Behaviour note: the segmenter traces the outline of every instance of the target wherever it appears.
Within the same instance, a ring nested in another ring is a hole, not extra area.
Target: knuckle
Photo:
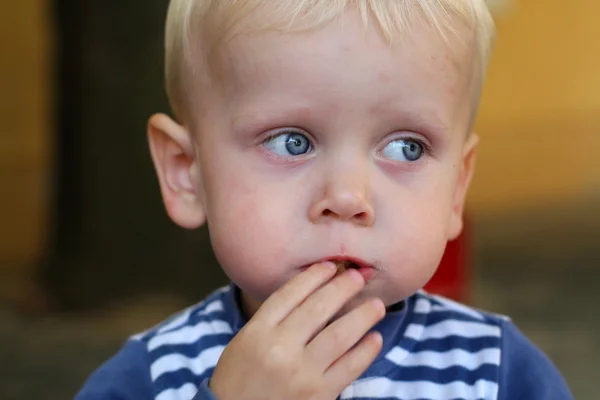
[[[348,340],[348,334],[346,330],[340,329],[332,329],[329,333],[330,344],[331,342],[334,348],[335,347],[346,344]]]
[[[267,348],[264,352],[263,357],[263,362],[270,370],[277,371],[287,370],[291,368],[292,362],[292,358],[289,349],[279,344],[273,344]]]
[[[317,318],[322,317],[327,314],[329,313],[329,309],[328,305],[324,302],[320,301],[314,301],[311,305],[310,309],[309,313],[310,311],[311,318]]]

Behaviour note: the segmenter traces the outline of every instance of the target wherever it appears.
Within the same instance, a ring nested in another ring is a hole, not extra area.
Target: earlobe
[[[463,221],[464,207],[468,190],[474,173],[476,157],[476,151],[479,139],[475,133],[471,133],[464,145],[460,171],[459,173],[455,195],[451,213],[448,236],[448,240],[454,240],[461,234],[463,227]]]
[[[161,192],[167,213],[176,224],[188,229],[196,229],[205,223],[205,212],[201,197],[198,192],[199,182],[194,182],[194,177],[199,176],[194,170],[198,165],[196,160],[192,138],[186,128],[180,125],[164,114],[156,114],[151,117],[148,122],[147,132],[152,159],[158,176]]]

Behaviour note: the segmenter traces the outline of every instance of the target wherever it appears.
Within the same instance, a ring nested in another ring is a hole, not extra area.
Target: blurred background
[[[164,213],[145,138],[145,122],[150,113],[169,110],[162,86],[163,28],[167,0],[148,1],[138,0],[7,0],[0,2],[0,183],[0,399],[71,399],[92,370],[116,351],[128,335],[149,327],[226,282],[212,255],[205,230],[190,233],[174,226]],[[600,289],[600,48],[600,2],[593,0],[493,0],[499,33],[486,84],[477,127],[481,140],[477,171],[469,201],[466,235],[451,243],[439,273],[428,288],[489,310],[511,315],[518,326],[549,355],[563,373],[577,399],[600,399]]]

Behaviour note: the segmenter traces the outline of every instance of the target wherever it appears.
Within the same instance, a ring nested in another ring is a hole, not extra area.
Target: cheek
[[[401,193],[396,193],[395,197],[399,200],[385,208],[387,218],[382,218],[386,235],[389,239],[382,242],[379,254],[385,254],[391,266],[388,273],[394,284],[389,286],[390,292],[384,295],[391,304],[423,287],[432,276],[440,263],[447,243],[446,232],[450,220],[452,199],[452,186],[446,181],[437,179],[438,184],[431,184],[431,179],[429,184],[418,188],[403,189]]]
[[[414,207],[408,209],[404,212],[399,213],[388,221],[388,230],[392,232],[389,236],[395,239],[388,241],[390,247],[394,249],[395,255],[407,261],[407,265],[415,265],[419,267],[433,263],[438,259],[446,243],[446,229],[448,222],[448,212],[441,212],[437,207],[428,207],[422,202]]]
[[[287,263],[285,252],[291,240],[294,225],[299,222],[290,220],[289,205],[281,195],[281,186],[255,181],[250,175],[221,170],[218,179],[213,179],[207,188],[207,217],[212,246],[220,265],[231,280],[253,297],[262,300],[284,283],[280,268]]]
[[[440,218],[430,214],[416,212],[411,215],[407,215],[395,225],[403,228],[396,229],[392,235],[393,239],[387,242],[385,249],[381,249],[380,253],[390,260],[390,267],[386,273],[393,284],[388,285],[383,295],[387,303],[391,304],[412,294],[423,287],[431,278],[439,265],[447,243],[444,230],[445,225]]]
[[[388,189],[385,198],[394,200],[382,202],[381,206],[385,207],[379,220],[385,224],[387,230],[400,232],[410,238],[419,237],[425,240],[428,235],[435,237],[439,234],[444,234],[451,215],[455,189],[455,177],[447,173],[432,174],[408,185],[403,185],[395,188],[391,193]],[[382,187],[379,192],[386,191]]]

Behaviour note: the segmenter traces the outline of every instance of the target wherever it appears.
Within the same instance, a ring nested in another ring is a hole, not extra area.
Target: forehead
[[[440,108],[436,102],[443,100],[455,100],[469,95],[473,72],[473,56],[468,35],[464,32],[445,39],[431,27],[417,21],[405,32],[391,43],[387,42],[374,24],[365,27],[356,12],[349,10],[340,17],[316,29],[294,32],[242,30],[221,46],[219,53],[220,82],[229,100],[241,103],[245,97],[265,97],[265,102],[272,102],[274,98],[291,98],[299,102],[310,95],[321,94],[322,100],[338,96],[337,101],[350,94],[374,108],[395,107],[397,102],[405,104],[419,104],[423,107]],[[250,26],[252,22],[245,21],[245,27]],[[456,33],[462,28],[457,23]]]

